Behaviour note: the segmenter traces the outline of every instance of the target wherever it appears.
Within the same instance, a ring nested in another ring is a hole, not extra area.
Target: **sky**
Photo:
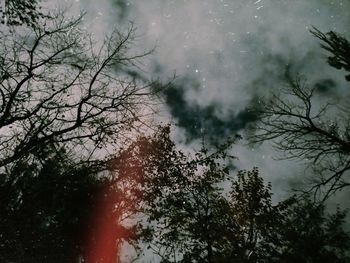
[[[135,51],[156,49],[144,62],[142,74],[147,78],[154,79],[158,78],[164,82],[170,81],[175,74],[171,87],[163,92],[163,106],[158,117],[162,122],[171,122],[175,124],[174,135],[177,141],[189,149],[197,148],[204,133],[209,145],[214,144],[229,136],[240,133],[245,139],[245,132],[249,127],[253,127],[257,118],[249,109],[265,97],[286,86],[286,77],[305,76],[310,86],[317,85],[331,92],[324,95],[333,97],[335,101],[341,100],[347,92],[343,73],[329,67],[326,63],[326,52],[319,47],[320,43],[310,32],[313,26],[324,32],[332,30],[350,36],[347,27],[350,21],[350,1],[304,0],[151,0],[144,1],[136,0],[126,1],[122,0],[83,1],[71,0],[70,4],[77,10],[86,9],[89,28],[100,38],[114,28],[125,31],[132,22],[136,30]],[[233,148],[233,153],[239,160],[235,163],[239,169],[250,169],[254,166],[258,166],[263,177],[272,183],[277,198],[287,195],[291,186],[303,180],[305,169],[303,161],[286,161],[274,160],[281,155],[273,149],[269,143],[255,146],[247,146],[244,139]]]
[[[328,66],[326,62],[326,52],[320,48],[320,41],[309,33],[313,26],[325,33],[332,30],[349,37],[350,1],[344,0],[168,0],[99,0],[66,0],[73,8],[74,12],[81,9],[87,10],[87,25],[99,39],[113,29],[126,30],[132,23],[136,29],[135,51],[156,50],[143,62],[141,75],[149,79],[159,79],[165,83],[172,80],[172,86],[163,92],[163,105],[158,116],[159,121],[174,123],[173,136],[184,149],[197,149],[204,133],[209,145],[213,145],[228,136],[239,134],[245,138],[247,128],[253,128],[258,117],[251,112],[250,108],[266,97],[286,86],[286,78],[300,75],[306,78],[309,86],[316,86],[323,91],[317,98],[316,104],[331,98],[337,103],[341,103],[349,92],[348,85],[344,79],[344,73]],[[252,146],[243,140],[232,148],[232,154],[238,157],[236,163],[237,169],[251,169],[255,166],[259,167],[262,176],[271,183],[277,200],[287,196],[291,188],[305,182],[306,175],[305,160],[280,161],[275,159],[281,155],[273,149],[271,143]],[[349,207],[347,199],[348,193],[344,192],[332,200],[332,204],[340,203]]]

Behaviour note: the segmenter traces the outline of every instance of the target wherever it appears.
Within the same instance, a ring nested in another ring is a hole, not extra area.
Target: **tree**
[[[260,119],[256,129],[257,133],[249,139],[254,142],[260,142],[272,140],[274,142],[274,146],[284,154],[284,158],[292,158],[305,160],[310,163],[316,175],[312,180],[310,191],[321,195],[321,199],[325,200],[331,195],[337,191],[350,185],[348,178],[348,173],[350,169],[350,131],[349,108],[340,104],[336,104],[329,101],[320,107],[317,102],[317,87],[309,87],[304,80],[299,77],[294,80],[288,79],[289,88],[282,90],[281,94],[275,94],[259,108]],[[350,70],[349,64],[350,58],[349,50],[350,44],[346,39],[335,33],[331,32],[324,34],[314,28],[313,34],[323,41],[322,47],[333,54],[327,59],[330,65],[339,69],[343,67],[346,71]]]
[[[40,10],[40,5],[39,7],[40,0],[4,0],[3,6],[0,7],[0,11],[1,23],[10,26],[26,25],[32,27],[36,26],[39,20],[46,17]]]
[[[129,55],[129,48],[133,40],[134,30],[132,25],[125,34],[115,30],[101,43],[94,41],[91,35],[82,27],[83,15],[75,19],[67,19],[63,12],[42,15],[38,8],[39,1],[8,0],[2,14],[6,19],[1,31],[0,64],[0,156],[1,220],[0,229],[1,241],[0,254],[1,262],[76,262],[78,255],[85,262],[113,262],[117,260],[123,243],[136,244],[138,229],[137,224],[124,224],[140,210],[137,181],[115,163],[122,163],[115,154],[104,153],[105,148],[127,144],[128,138],[143,125],[143,117],[149,114],[152,107],[153,92],[148,89],[149,84],[130,72],[138,69],[138,60],[150,52]]]
[[[97,187],[99,183],[91,169],[84,167],[74,167],[65,154],[63,149],[56,151],[47,147],[36,153],[36,161],[29,162],[25,159],[16,162],[6,173],[1,175],[1,209],[2,213],[0,226],[1,242],[0,258],[2,262],[73,262],[80,251],[79,235],[83,228],[83,223],[88,215],[91,207],[93,189]]]
[[[203,149],[192,158],[177,150],[169,135],[169,127],[164,127],[153,136],[140,136],[130,146],[120,150],[114,157],[103,162],[75,163],[66,151],[48,146],[37,151],[30,161],[23,159],[16,162],[3,175],[0,183],[1,205],[0,231],[1,235],[0,260],[6,262],[75,262],[79,256],[82,262],[118,262],[122,245],[126,242],[135,246],[137,251],[140,244],[146,244],[162,257],[162,262],[244,262],[292,262],[296,258],[301,262],[319,262],[320,258],[325,262],[344,262],[348,259],[346,254],[350,247],[350,235],[342,229],[345,212],[339,211],[331,216],[325,216],[323,207],[310,202],[291,199],[274,205],[271,200],[271,185],[265,185],[256,168],[251,171],[240,171],[235,178],[230,175],[230,163],[226,163],[225,146],[213,154]],[[310,243],[314,249],[305,249]],[[150,221],[145,225],[145,217]]]
[[[45,147],[36,152],[35,161],[22,160],[18,161],[1,177],[0,190],[1,204],[0,233],[1,237],[0,256],[1,262],[77,262],[78,258],[87,263],[118,262],[122,246],[125,242],[136,247],[140,230],[137,221],[129,221],[142,209],[139,205],[141,196],[136,187],[139,183],[132,173],[128,173],[115,164],[122,161],[120,155],[106,162],[83,164],[75,163],[62,147],[59,151],[52,147]],[[112,169],[110,163],[114,164]]]
[[[196,174],[199,178],[194,174],[168,194],[164,195],[156,207],[151,212],[151,225],[155,227],[151,230],[152,236],[150,247],[162,258],[162,262],[257,262],[261,258],[266,258],[260,252],[260,244],[267,234],[277,223],[280,219],[279,208],[272,205],[269,186],[265,187],[256,169],[249,172],[241,171],[236,181],[232,182],[229,194],[225,195],[222,186],[225,182],[223,177],[225,173],[212,167],[208,171],[204,171],[203,175]]]
[[[325,34],[320,31],[315,27],[311,32],[313,35],[322,41],[321,47],[332,54],[327,59],[328,64],[333,67],[337,69],[343,69],[348,72],[350,72],[350,44],[348,40],[339,34],[335,32],[331,31]],[[350,81],[350,75],[346,75],[346,81]]]
[[[316,204],[304,198],[299,200],[295,199],[289,204],[287,209],[283,212],[283,219],[280,224],[274,226],[273,230],[268,238],[266,239],[267,243],[263,246],[266,250],[265,252],[269,255],[268,262],[284,262],[288,263],[297,262],[305,263],[310,262],[323,262],[332,263],[349,262],[350,258],[349,254],[350,244],[350,233],[344,230],[346,212],[339,209],[333,214],[329,214],[325,212],[325,206],[322,204]]]
[[[123,166],[123,170],[133,174],[133,178],[142,177],[140,186],[142,196],[143,196],[141,205],[143,214],[150,217],[150,221],[160,223],[172,216],[176,217],[176,212],[180,208],[180,204],[190,193],[184,196],[185,190],[195,186],[195,181],[200,180],[201,184],[196,186],[198,193],[203,186],[208,192],[208,196],[211,192],[215,197],[217,194],[210,190],[217,188],[212,184],[218,181],[222,174],[213,175],[196,179],[195,169],[210,163],[215,167],[215,156],[220,154],[214,154],[206,160],[201,158],[200,153],[194,161],[189,161],[184,154],[176,150],[175,144],[170,138],[170,126],[160,128],[154,136],[148,137],[141,137],[121,154],[123,163],[116,163]],[[146,223],[143,235],[144,244],[148,244],[152,241],[158,241],[149,245],[153,246],[161,245],[159,253],[163,249],[170,255],[168,252],[180,251],[189,243],[196,240],[194,239],[183,240],[184,244],[180,240],[168,239],[167,233],[158,231],[161,228],[153,229],[148,228]],[[178,234],[182,236],[182,232],[172,228],[163,230],[165,231],[169,230],[174,236]],[[167,198],[175,201],[171,206],[167,206]],[[203,221],[208,220],[212,221],[209,215],[204,216]],[[192,254],[191,253],[192,246],[187,249],[188,255]],[[166,214],[170,211],[174,212],[167,217]],[[188,203],[190,210],[193,204]],[[194,250],[193,254],[200,252]],[[167,259],[171,260],[171,256]],[[195,259],[194,255],[191,259]],[[199,196],[199,199],[204,198]],[[194,180],[192,184],[191,180]],[[209,221],[205,223],[209,224]],[[199,241],[200,243],[205,241]]]
[[[139,211],[138,182],[119,166],[118,155],[102,151],[128,143],[128,138],[143,125],[143,117],[149,114],[152,107],[153,92],[148,89],[149,85],[130,71],[137,69],[139,60],[150,52],[129,55],[129,48],[133,40],[134,30],[132,25],[125,34],[115,30],[100,44],[82,27],[83,14],[77,18],[67,19],[64,12],[41,14],[38,8],[39,1],[8,0],[2,14],[6,19],[1,31],[0,64],[0,158],[1,220],[0,229],[1,241],[0,254],[1,262],[76,262],[78,255],[86,262],[112,262],[117,259],[123,242],[136,244],[138,224],[123,224]]]
[[[229,157],[225,152],[229,144],[222,146],[218,151],[211,153],[203,148],[192,157],[178,151],[169,136],[169,127],[165,127],[149,139],[141,138],[126,151],[123,159],[126,169],[142,176],[143,199],[142,203],[143,211],[148,218],[148,224],[144,225],[143,242],[160,257],[161,262],[291,262],[296,258],[302,262],[319,262],[321,257],[325,262],[345,262],[349,259],[346,253],[350,250],[350,235],[343,228],[345,212],[339,210],[333,215],[326,215],[323,207],[306,199],[298,199],[293,197],[274,205],[271,199],[272,193],[270,184],[265,185],[256,168],[251,171],[241,171],[235,176],[230,175],[230,162],[226,162]],[[306,249],[313,245],[313,249]]]
[[[142,121],[142,116],[150,113],[151,98],[152,94],[148,89],[149,85],[126,73],[127,69],[136,65],[139,58],[149,53],[130,55],[128,51],[133,38],[134,31],[132,27],[125,34],[115,31],[99,46],[81,26],[83,15],[76,19],[67,19],[63,13],[58,13],[39,21],[36,27],[14,30],[5,30],[1,32],[0,64],[0,131],[3,135],[0,140],[0,167],[7,165],[47,143],[60,144],[65,143],[65,147],[85,152],[87,158],[91,157],[97,148],[102,148],[105,144],[116,145],[119,139],[127,137],[126,132],[136,128]]]

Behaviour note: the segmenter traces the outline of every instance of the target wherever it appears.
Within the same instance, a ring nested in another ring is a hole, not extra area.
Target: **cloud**
[[[283,86],[287,76],[291,77],[300,74],[306,75],[311,85],[316,85],[326,79],[334,78],[334,72],[329,73],[329,68],[324,62],[325,58],[317,40],[308,32],[312,25],[324,31],[333,30],[346,34],[349,15],[345,10],[349,3],[333,2],[318,0],[275,1],[271,0],[251,1],[244,0],[229,1],[197,0],[167,1],[154,0],[150,1],[135,1],[129,1],[128,19],[133,20],[138,27],[144,44],[151,46],[156,43],[156,51],[149,63],[162,69],[148,73],[161,77],[172,75],[174,72],[188,82],[176,86],[179,91],[175,92],[175,86],[167,94],[168,107],[181,124],[179,125],[188,130],[189,138],[196,138],[195,133],[193,119],[197,119],[196,115],[202,115],[202,119],[206,118],[208,123],[217,125],[218,137],[225,133],[221,127],[240,126],[234,123],[235,117],[240,115],[257,98],[262,97]],[[338,75],[334,81],[338,83],[343,76]],[[175,109],[176,105],[181,105],[182,109]],[[168,96],[176,96],[172,100]],[[184,110],[188,110],[187,117]],[[192,85],[195,80],[195,87]]]
[[[350,37],[348,26],[350,21],[350,1],[309,0],[149,0],[145,1],[135,0],[124,1],[120,0],[105,0],[96,4],[92,1],[84,1],[84,7],[94,11],[95,21],[103,20],[103,28],[117,26],[124,28],[132,20],[138,29],[141,50],[156,46],[156,51],[145,63],[146,75],[166,79],[176,73],[178,80],[164,92],[164,98],[168,112],[184,131],[188,142],[194,142],[204,131],[214,141],[232,133],[238,133],[254,122],[258,116],[249,111],[250,107],[286,85],[286,81],[300,74],[306,77],[309,85],[317,88],[319,101],[332,97],[337,100],[344,100],[344,94],[349,91],[342,72],[329,67],[326,62],[327,53],[320,48],[319,41],[309,33],[312,25],[324,32],[332,30]],[[248,169],[255,165],[259,166],[262,174],[281,189],[287,178],[296,178],[297,173],[304,177],[302,163],[275,161],[271,158],[280,156],[267,143],[253,150],[245,145],[236,146],[235,151],[239,151],[239,167]],[[104,14],[99,17],[97,10]]]
[[[186,77],[177,80],[171,85],[165,89],[162,90],[164,100],[170,113],[175,119],[177,125],[185,130],[187,141],[189,141],[203,137],[205,137],[209,143],[216,144],[221,142],[230,136],[234,135],[239,131],[245,128],[248,124],[253,122],[258,118],[257,113],[248,107],[236,113],[232,112],[225,117],[221,117],[220,111],[221,107],[220,105],[211,104],[206,106],[201,105],[196,102],[191,102],[186,99],[186,92],[190,90],[194,90],[198,89],[199,84],[197,80]]]

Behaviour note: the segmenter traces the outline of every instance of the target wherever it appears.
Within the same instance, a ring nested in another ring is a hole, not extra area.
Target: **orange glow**
[[[96,211],[93,211],[93,217],[91,221],[88,233],[85,257],[85,263],[115,263],[119,262],[120,247],[123,239],[127,237],[128,234],[126,230],[121,224],[120,219],[122,216],[122,211],[119,211],[115,206],[116,202],[121,201],[117,192],[112,187],[108,186],[102,188],[98,194],[96,205],[95,207]]]
[[[144,180],[145,170],[144,172],[142,161],[147,155],[150,148],[145,147],[149,145],[143,141],[137,141],[127,149],[119,154],[119,155],[113,162],[113,170],[119,178],[112,184],[108,181],[97,190],[93,198],[94,200],[93,208],[90,214],[91,217],[86,228],[83,247],[84,249],[84,263],[119,263],[121,252],[123,242],[135,238],[135,228],[129,228],[122,224],[126,214],[131,215],[139,211],[138,206],[143,195],[143,191],[138,187]]]

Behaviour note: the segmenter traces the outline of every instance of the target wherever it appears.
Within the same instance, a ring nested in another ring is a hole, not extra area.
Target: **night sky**
[[[326,62],[326,52],[320,48],[320,43],[310,32],[313,26],[324,32],[333,31],[349,36],[347,29],[350,21],[350,1],[302,0],[287,1],[253,0],[155,0],[141,1],[106,0],[102,1],[71,1],[72,6],[77,10],[82,9],[87,10],[87,24],[99,36],[115,27],[124,31],[132,22],[137,29],[134,50],[156,49],[143,63],[143,77],[150,79],[159,78],[162,82],[172,81],[170,86],[162,94],[164,105],[160,111],[159,121],[174,123],[176,128],[173,133],[179,143],[183,144],[190,149],[197,148],[203,133],[209,145],[214,145],[227,136],[239,134],[245,138],[247,131],[253,129],[258,116],[250,110],[266,97],[284,87],[287,80],[298,75],[304,76],[309,86],[316,86],[319,93],[318,99],[332,98],[336,102],[341,101],[349,91],[343,73],[328,66]],[[286,195],[291,185],[295,186],[305,179],[305,161],[276,161],[280,154],[272,149],[271,144],[248,146],[244,139],[233,148],[233,154],[240,159],[236,162],[237,167],[248,169],[258,165],[263,177],[272,182],[277,197]]]
[[[143,61],[141,76],[148,79],[158,79],[165,83],[171,80],[171,84],[162,94],[163,105],[157,118],[164,123],[170,122],[174,124],[173,135],[182,146],[188,149],[198,148],[203,134],[207,140],[207,145],[214,145],[227,136],[242,135],[243,139],[233,149],[231,153],[239,158],[235,164],[238,168],[250,169],[254,166],[259,167],[262,176],[272,183],[276,199],[288,196],[290,189],[306,182],[310,171],[306,169],[307,160],[295,160],[283,161],[277,160],[282,154],[273,149],[271,143],[250,146],[245,139],[248,132],[252,130],[258,117],[251,109],[259,104],[266,97],[284,87],[287,81],[299,75],[305,77],[308,85],[317,87],[316,105],[330,98],[336,103],[343,103],[350,91],[344,77],[344,73],[328,66],[326,62],[327,52],[320,48],[320,41],[309,33],[313,26],[323,32],[336,31],[349,39],[348,27],[350,20],[350,1],[330,0],[149,0],[124,0],[82,1],[68,1],[76,12],[81,9],[87,10],[87,27],[92,29],[98,37],[116,27],[122,31],[127,29],[132,22],[137,29],[134,50],[141,51],[155,48],[154,52]],[[348,206],[348,193],[344,192],[332,199],[331,204],[341,203],[344,207]]]

